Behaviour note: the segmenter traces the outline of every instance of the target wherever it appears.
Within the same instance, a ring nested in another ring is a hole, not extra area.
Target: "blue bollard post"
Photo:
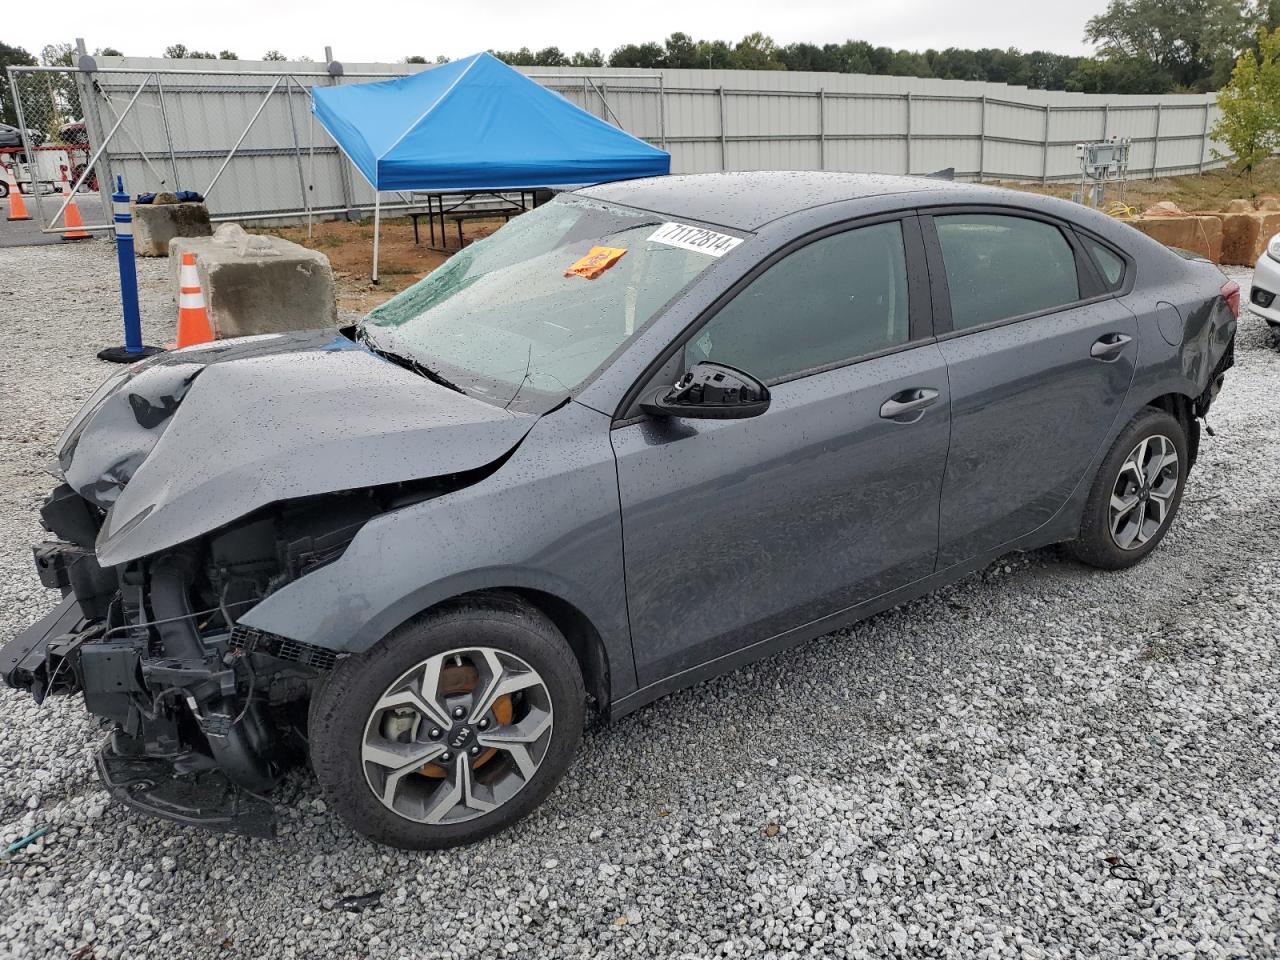
[[[117,176],[117,191],[112,195],[118,264],[121,286],[125,342],[123,347],[106,348],[98,353],[99,359],[117,363],[131,363],[160,352],[161,348],[144,345],[142,339],[134,248],[132,218],[129,207],[129,197],[123,186],[122,177]]]

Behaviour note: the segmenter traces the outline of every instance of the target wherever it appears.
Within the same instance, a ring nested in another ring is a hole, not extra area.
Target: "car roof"
[[[893,195],[958,190],[962,185],[939,179],[873,174],[809,171],[750,171],[657,177],[603,184],[578,191],[581,195],[665,214],[748,231],[755,230],[770,222],[807,209],[841,201]]]

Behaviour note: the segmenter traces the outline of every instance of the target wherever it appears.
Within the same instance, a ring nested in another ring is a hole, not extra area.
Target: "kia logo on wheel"
[[[454,749],[459,748],[465,744],[470,736],[472,731],[469,726],[464,726],[459,729],[454,737],[450,740],[450,744]]]

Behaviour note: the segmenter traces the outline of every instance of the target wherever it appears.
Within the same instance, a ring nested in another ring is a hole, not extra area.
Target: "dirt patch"
[[[1226,167],[1186,176],[1130,180],[1125,186],[1123,203],[1139,212],[1160,201],[1172,201],[1184,211],[1225,211],[1231,200],[1280,195],[1280,159],[1272,159],[1261,164],[1248,178]],[[1046,185],[1008,182],[999,184],[1010,188],[1070,199],[1073,190],[1078,189],[1078,182],[1058,182]],[[1122,199],[1118,186],[1108,186],[1105,205],[1109,209],[1113,201]]]
[[[431,249],[428,227],[425,220],[420,222],[421,245],[414,243],[412,222],[408,218],[383,221],[380,247],[380,281],[375,286],[370,279],[374,233],[372,223],[330,222],[315,224],[310,239],[305,226],[260,228],[250,232],[276,235],[324,253],[329,257],[335,276],[339,309],[364,313],[416,282],[443,263],[453,251],[445,252]],[[492,220],[467,221],[463,225],[464,238],[469,242],[486,237],[505,223],[500,217]],[[450,241],[456,243],[456,227],[449,223]]]

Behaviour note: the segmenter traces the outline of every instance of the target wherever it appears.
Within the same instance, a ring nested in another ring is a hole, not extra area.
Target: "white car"
[[[1250,307],[1253,312],[1264,319],[1274,328],[1280,328],[1280,233],[1271,238],[1265,251],[1256,263],[1250,296]]]

